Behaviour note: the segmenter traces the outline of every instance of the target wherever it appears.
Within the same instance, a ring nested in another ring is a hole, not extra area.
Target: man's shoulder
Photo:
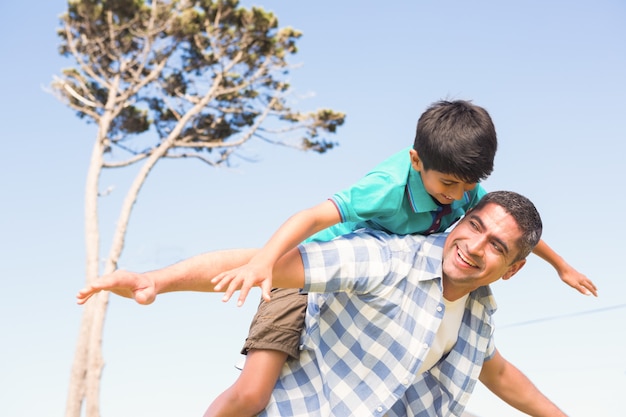
[[[392,241],[401,242],[428,247],[437,247],[442,248],[445,242],[448,232],[434,233],[429,235],[425,235],[417,233],[411,234],[397,234],[377,229],[366,228],[355,229],[351,234],[358,236],[367,237],[383,241]]]
[[[379,245],[392,253],[402,252],[412,257],[416,255],[420,257],[428,258],[440,263],[442,258],[444,244],[448,233],[437,233],[425,236],[420,234],[407,234],[403,235],[390,233],[385,231],[375,229],[363,228],[354,231],[351,235],[351,239],[363,239],[373,244]]]

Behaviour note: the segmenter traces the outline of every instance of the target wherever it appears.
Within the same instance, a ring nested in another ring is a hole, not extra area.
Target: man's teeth
[[[457,252],[459,256],[462,260],[468,264],[473,267],[477,267],[477,265],[463,255],[459,249]]]

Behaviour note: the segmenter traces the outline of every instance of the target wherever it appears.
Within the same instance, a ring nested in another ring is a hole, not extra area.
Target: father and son
[[[261,249],[242,249],[208,252],[155,271],[137,273],[121,270],[102,277],[77,293],[79,305],[84,303],[94,294],[105,289],[143,304],[151,304],[158,294],[176,291],[225,292],[225,302],[239,289],[238,305],[242,304],[253,286],[261,287],[262,299],[242,351],[247,357],[239,378],[210,405],[203,417],[290,416],[461,416],[477,380],[516,409],[533,416],[562,416],[566,415],[534,386],[524,374],[500,355],[494,344],[492,316],[497,307],[488,285],[500,279],[507,280],[522,268],[530,251],[552,264],[561,280],[582,293],[597,295],[597,287],[541,240],[542,221],[533,203],[518,193],[503,191],[487,193],[479,183],[491,174],[497,146],[496,130],[486,109],[465,100],[434,102],[419,118],[414,145],[387,159],[355,184],[318,205],[295,214],[282,225]]]

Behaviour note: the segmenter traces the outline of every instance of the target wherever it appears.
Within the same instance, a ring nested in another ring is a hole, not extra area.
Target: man
[[[503,400],[519,410],[533,416],[561,416],[565,415],[516,368],[502,357],[494,346],[492,318],[495,304],[488,286],[499,279],[508,279],[521,269],[541,235],[541,220],[533,204],[523,196],[509,192],[494,192],[486,195],[448,235],[414,236],[394,236],[375,231],[364,230],[327,242],[305,244],[283,256],[275,268],[273,286],[301,288],[310,293],[300,358],[286,363],[275,386],[270,403],[261,416],[457,416],[461,414],[478,379]],[[226,298],[242,286],[242,282],[224,280],[217,285],[212,278],[220,272],[247,262],[255,250],[214,252],[192,258],[164,269],[142,274],[119,271],[103,278],[78,293],[78,302],[82,304],[96,291],[110,290],[144,304],[151,303],[159,293],[174,291],[216,291],[227,285]]]

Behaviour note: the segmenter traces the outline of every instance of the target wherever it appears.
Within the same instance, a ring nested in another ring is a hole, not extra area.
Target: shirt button
[[[377,412],[381,413],[383,410],[382,406],[378,406],[376,410],[377,410]]]
[[[402,382],[402,384],[406,386],[407,385],[409,385],[409,381],[408,379],[404,379]]]
[[[443,311],[442,310],[442,307],[440,306],[439,306],[435,309],[439,312]]]
[[[427,348],[429,347],[427,343],[423,343],[422,347],[425,349],[429,349]]]

